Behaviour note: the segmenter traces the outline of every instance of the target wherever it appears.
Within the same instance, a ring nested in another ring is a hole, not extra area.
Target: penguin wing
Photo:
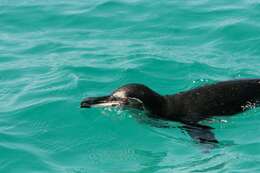
[[[213,146],[219,143],[215,136],[213,132],[212,133],[213,128],[205,125],[198,124],[194,124],[184,123],[180,128],[187,132],[188,135],[195,141],[201,144],[211,144]]]

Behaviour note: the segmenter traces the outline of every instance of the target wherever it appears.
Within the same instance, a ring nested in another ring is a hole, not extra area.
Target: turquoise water
[[[256,109],[231,117],[211,120],[205,123],[215,128],[214,132],[220,142],[219,146],[212,150],[205,152],[203,148],[190,139],[188,135],[177,128],[158,128],[148,124],[138,122],[131,112],[105,109],[80,109],[79,104],[81,99],[87,96],[97,96],[107,94],[121,85],[131,82],[144,83],[162,94],[174,93],[205,84],[229,79],[250,78],[260,77],[260,2],[255,0],[225,1],[210,1],[206,0],[190,1],[178,1],[164,0],[160,2],[144,0],[108,0],[42,1],[30,0],[26,1],[0,0],[0,173],[56,172],[77,173],[108,173],[117,172],[128,173],[139,172],[143,173],[192,172],[260,172],[260,110]]]

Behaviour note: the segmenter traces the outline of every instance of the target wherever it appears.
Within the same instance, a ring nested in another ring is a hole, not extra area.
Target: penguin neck
[[[162,117],[164,118],[164,119],[177,121],[181,121],[182,109],[183,105],[180,105],[179,101],[178,103],[178,98],[177,98],[178,96],[174,94],[175,95],[166,95],[162,96],[165,101],[164,100],[163,113]]]
[[[158,118],[168,120],[180,121],[181,122],[183,118],[183,107],[182,102],[178,101],[180,100],[178,96],[178,94],[172,95],[165,95],[163,96],[156,93],[155,95],[151,96],[144,101],[144,107],[148,112],[150,116],[154,118]]]
[[[147,112],[148,112],[150,116],[156,118],[160,118],[158,117],[163,118],[165,115],[166,101],[164,97],[165,96],[158,95],[160,94],[156,94],[151,97],[147,98],[143,103],[144,103],[144,107]]]

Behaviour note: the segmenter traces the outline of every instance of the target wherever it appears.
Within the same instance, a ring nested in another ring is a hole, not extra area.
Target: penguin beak
[[[114,106],[119,106],[126,103],[126,100],[117,98],[112,96],[103,96],[101,97],[89,97],[82,100],[80,106],[82,108],[101,107]]]

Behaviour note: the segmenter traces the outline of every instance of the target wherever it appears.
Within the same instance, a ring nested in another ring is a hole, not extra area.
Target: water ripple
[[[259,172],[259,139],[255,132],[259,131],[259,110],[255,109],[235,117],[228,117],[225,124],[215,120],[209,124],[215,128],[214,132],[222,143],[218,148],[208,153],[203,153],[197,144],[177,128],[171,129],[160,129],[139,123],[128,112],[116,111],[103,112],[98,109],[79,110],[80,99],[90,96],[105,95],[123,84],[133,82],[143,83],[163,94],[174,93],[217,81],[241,78],[259,78],[260,32],[259,16],[260,4],[255,0],[241,0],[234,2],[201,0],[197,1],[163,1],[153,2],[146,0],[95,0],[87,2],[82,0],[42,1],[30,0],[26,1],[2,0],[0,8],[0,141],[0,172],[112,172],[116,170],[123,172],[230,172],[234,171]]]

